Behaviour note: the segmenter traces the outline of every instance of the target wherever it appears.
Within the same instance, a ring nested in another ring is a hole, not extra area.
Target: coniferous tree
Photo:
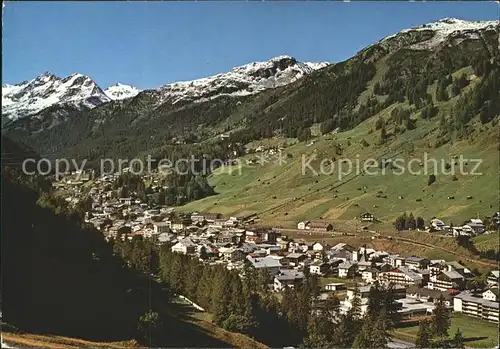
[[[381,117],[379,117],[376,122],[375,125],[375,129],[378,130],[382,128],[384,125],[385,127],[385,122],[383,118]]]
[[[158,313],[150,309],[149,311],[142,315],[139,319],[138,325],[138,329],[143,338],[149,347],[153,347],[159,345],[155,341],[156,338],[162,325],[160,317]]]
[[[461,90],[469,84],[469,80],[467,79],[467,75],[464,73],[463,72],[458,78],[453,81],[452,86],[452,94],[455,96],[459,94],[460,94]]]
[[[362,315],[361,310],[361,299],[358,285],[359,284],[355,283],[353,293],[353,298],[351,302],[352,306],[349,310],[347,314],[348,316],[354,320],[358,320],[361,319]]]
[[[271,282],[271,278],[268,271],[264,268],[261,268],[256,274],[256,284],[259,289],[263,292],[267,292],[268,290],[268,286]]]
[[[209,309],[211,308],[212,296],[214,285],[214,280],[215,275],[214,268],[203,267],[201,274],[201,278],[199,279],[199,283],[196,290],[196,299],[200,305]]]
[[[384,321],[384,325],[386,330],[390,330],[394,328],[398,324],[400,320],[400,315],[398,311],[399,307],[399,303],[396,302],[396,298],[394,290],[394,285],[390,284],[383,290],[382,296],[382,309],[381,313],[379,317],[380,320]]]
[[[124,187],[121,187],[119,196],[121,197],[119,198],[124,198],[129,197],[129,191],[127,186],[123,186]]]
[[[310,317],[307,329],[307,336],[304,341],[304,343],[307,347],[316,348],[330,348],[335,346],[335,332],[336,326],[334,322],[337,317],[338,302],[338,298],[334,297],[326,300],[322,309],[318,310],[320,312],[315,316]]]
[[[447,83],[446,79],[439,81],[436,90],[436,100],[439,101],[445,101],[449,99],[449,97],[446,88],[448,84]]]
[[[427,348],[431,347],[432,338],[433,336],[432,329],[432,325],[430,321],[428,320],[422,320],[419,325],[419,329],[417,334],[417,338],[415,343],[418,348]]]
[[[389,329],[392,328],[391,322],[385,309],[383,309],[381,314],[376,320],[373,326],[371,337],[371,348],[383,348],[387,347],[387,342],[388,344],[390,338]]]
[[[368,294],[367,316],[373,321],[379,315],[381,311],[383,306],[382,301],[382,293],[383,291],[378,281],[375,281],[370,288],[369,295]]]
[[[245,292],[252,294],[257,292],[257,273],[256,269],[252,267],[248,261],[245,261],[244,265],[243,266],[243,281]]]
[[[422,230],[425,228],[425,222],[423,218],[419,216],[416,219],[416,228]]]
[[[363,322],[361,311],[361,300],[358,286],[359,285],[355,284],[354,289],[353,299],[351,301],[351,308],[347,312],[347,314],[341,317],[340,323],[337,329],[336,336],[336,342],[340,344],[342,348],[343,347],[351,347],[353,344],[356,337],[361,329]]]
[[[305,128],[299,129],[298,134],[297,132],[297,137],[299,141],[306,141],[310,139],[311,137],[311,131],[309,127],[307,127]]]
[[[229,278],[229,284],[230,288],[228,293],[230,294],[229,311],[232,314],[236,314],[243,315],[245,310],[244,305],[241,300],[244,299],[243,288],[241,280],[237,272],[231,272]]]
[[[364,323],[360,331],[355,337],[352,347],[353,348],[359,349],[366,348],[374,348],[372,334],[373,336],[373,326],[372,319],[368,318],[364,321]]]
[[[406,213],[406,212],[401,215],[402,216],[397,217],[397,218],[394,224],[396,229],[396,230],[400,231],[405,230],[408,228],[408,217]]]
[[[340,348],[347,348],[352,347],[357,334],[357,330],[351,327],[352,322],[350,318],[346,315],[342,315],[338,324],[334,332],[334,343]]]
[[[411,211],[406,222],[406,228],[409,230],[414,230],[416,227],[416,221]]]
[[[295,306],[297,311],[296,316],[295,322],[298,328],[305,333],[307,329],[307,325],[310,314],[311,308],[311,294],[309,289],[305,285],[301,285],[297,290],[297,302]]]
[[[435,182],[436,180],[436,176],[434,174],[430,174],[428,177],[428,186],[429,186]]]
[[[223,268],[217,268],[215,272],[215,277],[213,281],[212,297],[211,302],[212,309],[214,316],[214,322],[219,325],[220,325],[227,319],[230,314],[230,303],[229,305],[230,297],[226,296],[227,292],[229,288],[229,282],[228,277]]]
[[[251,333],[254,330],[258,328],[260,324],[258,318],[257,312],[259,307],[258,302],[258,296],[254,294],[248,292],[244,292],[243,316],[247,319],[247,324],[248,328],[247,331]]]
[[[379,144],[384,144],[386,142],[387,136],[387,132],[385,126],[383,125],[380,130]]]
[[[434,308],[432,321],[433,321],[433,331],[436,336],[440,337],[442,342],[448,335],[448,331],[451,325],[451,317],[450,310],[446,306],[444,297],[440,295],[440,297],[436,303]]]

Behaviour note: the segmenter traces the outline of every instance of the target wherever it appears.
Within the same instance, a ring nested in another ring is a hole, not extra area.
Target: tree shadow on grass
[[[195,311],[190,305],[172,302],[170,306],[171,316],[165,322],[166,333],[162,341],[170,347],[219,347],[217,348],[233,347],[234,345],[214,337],[213,333],[202,327],[194,323],[197,319],[194,317]]]

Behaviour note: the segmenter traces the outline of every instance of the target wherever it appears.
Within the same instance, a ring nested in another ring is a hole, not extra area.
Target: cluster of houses
[[[448,224],[437,218],[433,218],[426,230],[432,232],[441,232],[447,235],[460,236],[475,236],[488,233],[487,228],[484,223],[480,218],[472,218],[468,220],[461,226],[455,226]],[[305,230],[325,232],[333,230],[333,225],[323,221],[301,221],[297,223],[297,230]],[[357,217],[359,221],[368,223],[377,221],[372,213],[366,212]],[[490,217],[494,226],[500,228],[500,212],[496,212]]]
[[[478,290],[467,290],[467,281],[474,277],[471,271],[456,262],[447,262],[443,260],[430,260],[418,257],[404,257],[397,255],[386,255],[380,261],[380,254],[368,250],[368,257],[356,262],[356,254],[353,258],[353,261],[339,266],[339,276],[360,274],[365,285],[360,290],[363,305],[367,305],[368,299],[362,295],[367,295],[372,284],[377,281],[383,284],[391,284],[396,286],[392,289],[397,295],[401,314],[409,317],[430,314],[434,307],[433,302],[443,296],[452,310],[485,320],[498,323],[499,313],[498,270],[491,272],[488,279],[488,285],[486,289]],[[341,302],[341,310],[346,311],[352,306],[353,290],[349,290],[345,301]]]
[[[469,281],[475,276],[470,270],[456,262],[448,262],[444,260],[431,260],[415,256],[405,257],[387,252],[364,247],[358,248],[342,243],[332,246],[322,242],[309,243],[303,240],[290,241],[277,231],[264,229],[253,231],[242,228],[232,228],[218,232],[208,229],[201,228],[181,238],[171,246],[171,251],[201,257],[201,249],[205,249],[205,263],[225,264],[228,269],[242,270],[245,262],[258,271],[264,271],[270,275],[270,287],[278,293],[288,287],[293,288],[304,281],[306,271],[319,277],[333,277],[337,279],[345,279],[345,282],[334,282],[326,284],[318,300],[324,300],[330,294],[345,295],[345,299],[340,302],[340,312],[345,314],[352,306],[352,301],[355,296],[354,289],[345,286],[356,279],[358,285],[362,312],[367,310],[369,290],[375,282],[386,285],[392,284],[391,291],[395,293],[400,313],[403,317],[413,317],[431,314],[436,300],[443,296],[450,309],[477,318],[498,323],[499,319],[499,270],[492,271],[489,275],[486,289],[474,290]]]
[[[333,230],[333,224],[323,221],[312,221],[306,220],[308,221],[301,221],[297,223],[297,230],[307,230],[321,232],[327,232]],[[375,220],[374,215],[368,212],[366,212],[362,214],[357,218],[362,222],[374,222]]]
[[[334,277],[346,279],[357,279],[359,286],[359,295],[362,305],[361,310],[366,312],[369,290],[376,281],[384,285],[390,284],[397,300],[400,314],[404,317],[411,317],[431,314],[434,308],[434,302],[443,296],[448,306],[455,311],[488,321],[499,323],[499,270],[492,271],[489,275],[486,289],[470,290],[470,281],[474,276],[470,270],[456,262],[447,262],[443,260],[431,260],[415,256],[405,257],[364,247],[358,249],[343,242],[332,247],[320,242],[309,244],[302,242],[287,242],[285,251],[278,254],[260,254],[250,253],[247,258],[255,269],[266,269],[273,278],[272,288],[276,291],[281,291],[286,287],[294,287],[304,279],[304,269],[308,269],[309,273],[324,277]],[[324,292],[341,292],[346,294],[345,300],[340,302],[340,312],[345,314],[352,306],[352,301],[355,296],[353,287],[346,290],[344,282],[336,282],[325,285]],[[324,293],[321,297],[327,297]]]
[[[84,191],[80,182],[74,191],[73,199],[80,200],[84,195],[93,199],[85,220],[101,231],[106,238],[132,239],[138,236],[152,239],[159,244],[166,244],[174,252],[192,256],[210,264],[220,264],[230,269],[243,270],[245,263],[259,271],[268,272],[270,280],[269,286],[278,293],[289,287],[293,288],[304,281],[306,271],[319,277],[333,277],[347,281],[327,283],[320,295],[320,300],[334,292],[346,297],[340,304],[340,312],[347,312],[352,306],[354,290],[345,286],[354,280],[358,282],[362,311],[366,311],[370,287],[376,281],[382,284],[392,284],[402,315],[410,317],[426,314],[432,311],[435,301],[442,295],[451,309],[467,315],[498,323],[499,315],[499,271],[492,271],[488,279],[488,287],[481,290],[471,289],[469,280],[474,277],[472,272],[458,263],[441,260],[431,260],[415,256],[408,257],[364,247],[356,248],[345,243],[341,243],[331,246],[321,241],[311,242],[288,239],[277,230],[251,227],[242,217],[224,217],[219,213],[202,212],[180,213],[165,207],[151,207],[131,193],[131,197],[119,198],[111,187],[117,175],[99,177],[88,190]],[[331,231],[332,225],[324,222],[306,221],[299,223],[297,228],[303,230]],[[485,231],[481,221],[473,219],[460,228],[462,232],[472,230],[476,235]],[[446,224],[434,218],[431,224],[436,230],[446,229]],[[373,215],[366,213],[360,216],[361,221],[374,221]]]
[[[201,249],[205,250],[205,263],[225,264],[228,269],[242,270],[245,262],[258,271],[264,271],[270,275],[270,287],[278,293],[288,287],[293,288],[304,281],[306,271],[319,277],[333,277],[337,279],[345,279],[345,282],[333,282],[325,285],[319,299],[326,299],[331,292],[346,296],[340,303],[340,312],[345,313],[351,308],[354,297],[354,289],[345,286],[356,279],[358,285],[362,311],[366,311],[370,289],[377,280],[380,284],[392,285],[391,291],[395,292],[400,314],[404,317],[412,317],[426,315],[432,313],[435,301],[443,295],[449,308],[470,316],[497,323],[499,319],[499,273],[496,269],[489,274],[487,287],[480,290],[473,290],[469,282],[474,276],[470,270],[456,262],[448,262],[444,260],[431,260],[415,256],[405,257],[399,255],[364,247],[358,248],[342,243],[333,246],[320,242],[309,243],[303,240],[291,241],[275,230],[264,230],[252,231],[245,229],[233,228],[218,232],[208,229],[201,228],[181,238],[170,247],[175,252],[201,257]]]
[[[431,220],[429,228],[431,231],[446,232],[450,235],[456,236],[475,236],[483,234],[488,232],[484,223],[482,219],[476,218],[472,218],[465,222],[460,226],[453,226],[444,222],[439,219],[435,218]],[[496,226],[500,227],[500,212],[495,212],[491,217],[492,221]]]
[[[242,219],[235,217],[225,218],[216,213],[199,213],[195,212],[187,214],[175,212],[174,208],[162,206],[154,207],[140,199],[134,192],[130,192],[128,197],[119,197],[118,191],[112,186],[120,174],[116,173],[97,178],[92,182],[92,186],[84,187],[85,181],[79,180],[75,186],[68,186],[69,179],[57,182],[57,187],[62,187],[72,195],[67,195],[67,201],[76,205],[79,201],[91,199],[91,205],[85,215],[85,221],[95,226],[107,238],[119,236],[125,239],[132,239],[137,236],[156,239],[161,242],[168,242],[177,241],[177,233],[195,231],[200,227],[217,231],[229,228],[236,228],[242,224]],[[152,183],[151,187],[153,194],[159,192],[162,188],[152,176],[147,177]]]
[[[375,281],[385,285],[390,284],[397,300],[400,314],[404,317],[413,317],[431,314],[435,303],[442,295],[451,310],[498,324],[499,316],[498,270],[491,272],[488,278],[488,286],[481,290],[467,290],[468,282],[474,276],[470,270],[456,262],[447,262],[443,260],[431,260],[415,256],[406,257],[363,247],[358,249],[342,242],[332,247],[320,242],[310,243],[303,241],[288,241],[275,232],[272,239],[263,239],[259,243],[251,238],[247,240],[246,232],[240,237],[246,242],[218,249],[219,256],[213,255],[215,260],[219,259],[227,262],[228,268],[242,268],[242,262],[246,259],[254,269],[268,272],[272,281],[270,285],[276,293],[282,291],[287,287],[295,287],[305,279],[305,270],[320,277],[334,277],[346,279],[357,279],[359,286],[359,296],[361,300],[361,310],[366,311],[370,289]],[[355,293],[353,288],[346,288],[346,282],[327,283],[319,298],[324,299],[332,292],[339,292],[347,297],[340,303],[340,312],[345,313],[351,308]],[[195,254],[195,247],[190,251]],[[172,250],[178,249],[174,244]]]

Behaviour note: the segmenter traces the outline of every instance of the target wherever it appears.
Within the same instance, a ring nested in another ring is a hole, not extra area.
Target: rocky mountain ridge
[[[210,77],[189,81],[177,82],[165,85],[159,88],[146,90],[155,97],[156,105],[168,102],[175,104],[179,102],[203,101],[225,95],[240,96],[258,93],[266,89],[274,88],[288,84],[328,65],[328,63],[303,63],[290,56],[279,56],[264,62],[254,62],[234,68],[229,72],[214,75]],[[2,85],[2,117],[13,120],[35,115],[52,106],[71,106],[79,109],[86,108],[91,109],[112,101],[133,98],[142,91],[133,86],[118,83],[105,89],[98,86],[96,82],[89,77],[78,73],[72,74],[64,78],[57,77],[48,71],[32,80],[12,85]]]

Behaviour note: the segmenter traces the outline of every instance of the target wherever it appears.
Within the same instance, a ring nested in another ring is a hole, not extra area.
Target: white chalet
[[[287,287],[294,288],[298,284],[302,282],[304,278],[304,274],[302,272],[294,270],[285,270],[280,271],[280,273],[274,276],[274,290],[277,292],[284,290],[286,286]]]
[[[196,251],[196,247],[197,245],[189,238],[185,238],[180,240],[176,244],[171,247],[171,251],[174,252],[184,254],[194,254]]]

